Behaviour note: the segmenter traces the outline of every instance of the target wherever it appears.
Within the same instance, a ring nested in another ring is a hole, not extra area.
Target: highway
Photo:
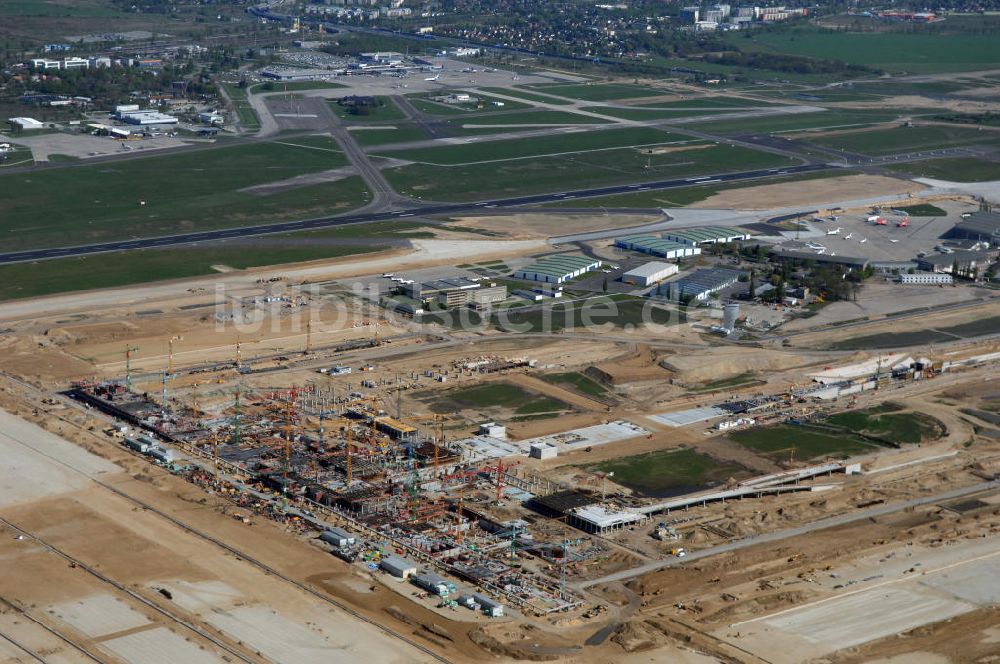
[[[364,212],[312,219],[136,239],[131,239],[92,244],[27,250],[0,254],[0,264],[6,264],[82,256],[127,250],[159,248],[188,244],[302,231],[360,224],[419,216],[442,215],[485,209],[538,205],[575,199],[704,185],[725,182],[772,178],[837,168],[827,164],[809,164],[793,167],[765,169],[601,187],[563,192],[532,195],[470,203],[450,203],[430,204],[392,211]]]

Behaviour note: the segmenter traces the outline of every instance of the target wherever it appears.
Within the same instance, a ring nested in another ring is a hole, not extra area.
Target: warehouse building
[[[994,246],[1000,246],[1000,212],[988,211],[977,211],[964,218],[948,232],[946,237],[950,238],[976,240],[988,242]]]
[[[533,264],[514,272],[513,278],[550,283],[562,283],[586,273],[601,267],[602,261],[577,254],[561,254],[542,258]]]
[[[485,288],[480,282],[462,277],[458,277],[431,281],[423,283],[404,284],[404,294],[414,300],[425,302],[435,301],[448,308],[470,305],[474,308],[483,308],[506,299],[508,295],[506,285],[491,284]]]
[[[417,573],[417,568],[415,564],[408,560],[399,556],[389,555],[381,559],[379,563],[380,569],[398,578],[406,579]]]
[[[44,123],[29,117],[15,117],[9,119],[7,122],[11,125],[12,129],[27,130],[32,130],[45,129],[45,124]]]
[[[718,268],[699,269],[680,279],[665,285],[669,292],[669,298],[680,301],[688,298],[699,301],[707,299],[710,295],[736,283],[741,275],[741,271]]]
[[[904,284],[937,285],[947,285],[953,283],[953,278],[951,274],[930,272],[918,272],[914,273],[903,273],[899,275],[897,279],[899,283]]]
[[[654,261],[637,267],[624,273],[621,278],[624,283],[645,287],[662,281],[668,277],[678,273],[679,268],[676,264]]]
[[[456,586],[442,577],[432,572],[425,572],[411,578],[412,583],[422,589],[441,597],[446,597],[450,594],[456,591]]]
[[[965,251],[956,251],[951,253],[930,255],[916,259],[919,269],[926,272],[953,273],[956,268],[959,274],[970,274],[978,268],[985,270],[992,262],[991,256],[988,252]]]
[[[320,536],[321,540],[328,543],[337,548],[343,548],[354,545],[356,541],[355,537],[351,535],[346,531],[339,528],[333,527],[325,530]]]
[[[647,235],[639,235],[620,238],[614,243],[617,248],[636,251],[663,258],[676,259],[701,254],[701,249],[692,245]]]
[[[829,254],[818,254],[814,252],[791,249],[784,250],[780,247],[776,247],[767,252],[770,259],[777,261],[790,261],[794,263],[837,266],[845,271],[864,270],[870,263],[869,259],[862,257],[845,256]]]
[[[118,114],[118,119],[127,124],[146,126],[154,125],[177,124],[178,120],[176,117],[165,114],[155,111],[134,111],[130,112],[123,112]]]
[[[664,239],[690,245],[725,243],[749,239],[753,236],[744,230],[730,227],[696,227],[669,231],[662,234]]]

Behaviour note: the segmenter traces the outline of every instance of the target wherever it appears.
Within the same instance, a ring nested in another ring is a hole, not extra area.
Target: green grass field
[[[260,121],[256,112],[251,106],[247,98],[247,89],[238,87],[240,85],[229,83],[222,84],[231,100],[238,117],[240,125],[244,130],[252,132],[260,129]]]
[[[614,83],[575,84],[546,83],[529,86],[534,91],[584,101],[605,101],[632,98],[652,97],[665,94],[663,91],[639,85]]]
[[[22,17],[33,17],[37,16],[55,18],[65,17],[88,18],[121,18],[124,14],[116,9],[107,2],[99,0],[0,0],[0,16]]]
[[[709,118],[691,125],[701,131],[729,134],[784,133],[796,131],[845,129],[869,126],[891,121],[899,117],[899,112],[888,110],[865,110],[849,111],[830,110],[826,111],[726,120],[724,116],[718,119]]]
[[[777,53],[840,61],[852,64],[874,67],[893,72],[932,73],[971,71],[995,68],[1000,64],[1000,42],[995,35],[970,34],[942,35],[916,31],[911,33],[889,32],[854,33],[803,27],[795,27],[787,29],[765,30],[730,35],[726,39],[741,50]]]
[[[351,134],[360,146],[372,146],[423,140],[427,137],[417,125],[409,123],[396,123],[390,128],[373,128],[356,131],[352,131]]]
[[[534,110],[515,113],[491,114],[467,118],[465,122],[469,124],[486,125],[553,125],[606,124],[612,121],[577,114],[569,111],[543,110]]]
[[[93,289],[125,286],[157,281],[216,274],[211,265],[225,265],[238,269],[252,267],[324,259],[370,252],[378,249],[377,244],[370,247],[346,246],[307,246],[284,247],[266,242],[259,242],[247,245],[207,247],[189,246],[179,248],[135,251],[0,266],[0,300],[14,299]]]
[[[746,372],[728,378],[711,381],[698,385],[694,391],[699,392],[704,392],[729,389],[737,387],[763,383],[758,380],[753,372]]]
[[[545,380],[552,383],[568,387],[585,395],[599,398],[607,395],[607,390],[603,385],[579,372],[568,372],[564,373],[547,374],[540,376]]]
[[[747,469],[734,463],[722,462],[689,449],[664,450],[622,458],[586,467],[588,471],[614,473],[612,480],[646,497],[657,498],[666,498],[720,485],[731,478],[741,480],[752,476]]]
[[[380,153],[384,155],[421,163],[451,166],[493,161],[519,159],[557,154],[566,154],[660,144],[674,142],[683,143],[689,141],[684,137],[653,128],[635,127],[594,131],[569,135],[559,135],[536,138],[495,141]]]
[[[672,153],[648,155],[637,149],[618,149],[549,157],[526,158],[500,163],[484,163],[447,167],[416,164],[384,170],[386,177],[400,193],[441,201],[468,201],[507,196],[570,190],[602,185],[675,177],[684,177],[754,169],[792,166],[795,162],[785,157],[729,145],[712,145],[706,148]]]
[[[805,426],[785,425],[747,429],[730,434],[729,438],[740,444],[778,460],[789,459],[794,448],[794,460],[805,461],[822,457],[831,457],[842,458],[873,450],[874,446],[860,437],[833,433]]]
[[[338,83],[322,81],[293,81],[289,82],[270,82],[258,84],[252,87],[252,92],[257,93],[276,92],[289,91],[287,92],[323,89],[336,89],[348,87]]]
[[[498,312],[492,321],[494,326],[500,329],[519,333],[557,331],[568,329],[619,328],[635,328],[647,323],[657,325],[676,325],[685,322],[684,314],[677,311],[654,306],[650,300],[628,296],[615,295],[590,298],[584,302],[569,302],[532,308],[526,311],[521,308]]]
[[[821,171],[790,176],[755,180],[739,183],[685,187],[657,191],[653,190],[629,194],[575,199],[545,204],[543,207],[591,208],[637,207],[660,208],[683,207],[706,199],[722,191],[770,184],[821,179],[854,175],[855,171],[832,169],[828,171]]]
[[[550,97],[545,95],[535,94],[522,88],[516,88],[512,89],[508,88],[490,87],[482,88],[483,91],[515,97],[529,101],[545,103],[557,105],[570,105],[574,102],[556,97]]]
[[[879,409],[850,411],[832,415],[826,419],[826,423],[853,432],[865,434],[900,444],[914,444],[938,439],[942,434],[943,426],[937,419],[921,413],[901,413],[885,412]]]
[[[915,176],[946,180],[956,182],[982,182],[1000,180],[1000,163],[976,158],[951,158],[928,160],[889,165],[886,167],[895,172]]]
[[[631,120],[646,121],[665,119],[672,119],[705,115],[716,117],[724,116],[726,112],[715,109],[704,111],[693,109],[688,110],[680,109],[621,108],[614,108],[594,106],[582,107],[582,110],[602,114],[607,116]]]
[[[493,382],[453,390],[443,393],[433,406],[439,412],[452,412],[456,405],[462,408],[480,408],[487,409],[496,408],[509,409],[520,415],[530,415],[555,411],[572,410],[569,405],[557,399],[536,393],[506,382]]]
[[[329,102],[329,106],[337,116],[347,121],[355,123],[373,123],[375,122],[405,120],[406,116],[390,97],[377,97],[384,103],[380,106],[370,107],[370,112],[367,114],[357,114],[351,113],[349,107],[339,104],[335,100]]]
[[[919,204],[917,205],[905,206],[894,208],[904,212],[905,212],[914,217],[930,217],[947,216],[947,212],[944,210],[932,204]]]
[[[306,217],[350,209],[366,202],[368,193],[358,177],[261,195],[240,192],[244,188],[346,165],[347,161],[329,137],[303,137],[287,141],[222,147],[167,155],[153,155],[89,165],[71,166],[24,173],[0,174],[0,189],[8,193],[0,199],[0,232],[5,250],[13,250],[152,236],[186,231],[237,226],[265,221]]]
[[[955,147],[963,145],[1000,145],[1000,132],[982,131],[973,128],[932,125],[928,126],[898,127],[821,137],[810,140],[814,143],[850,152],[869,155],[880,155],[921,151]]]
[[[878,334],[855,337],[835,342],[830,347],[831,349],[844,350],[895,348],[909,346],[944,342],[996,333],[1000,328],[1000,316],[991,316],[972,322],[945,327],[939,326],[932,329],[923,329],[897,332],[891,335]]]

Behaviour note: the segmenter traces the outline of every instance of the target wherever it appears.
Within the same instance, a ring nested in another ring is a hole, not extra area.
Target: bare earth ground
[[[515,239],[546,238],[556,235],[564,234],[568,228],[572,228],[574,233],[616,228],[624,228],[663,221],[662,215],[644,215],[556,214],[511,214],[513,215],[491,216],[460,217],[455,220],[462,226],[503,233]],[[585,201],[580,204],[585,206]]]
[[[840,201],[890,195],[904,196],[908,193],[925,189],[922,185],[887,177],[862,175],[852,175],[813,181],[800,181],[743,188],[725,191],[695,203],[691,207],[714,209],[732,208],[761,210],[772,209],[778,206],[819,205]]]

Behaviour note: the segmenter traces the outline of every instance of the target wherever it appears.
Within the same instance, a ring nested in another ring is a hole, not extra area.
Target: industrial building
[[[337,548],[344,548],[348,546],[352,546],[356,543],[356,539],[346,531],[342,529],[334,527],[335,528],[329,528],[322,533],[320,537],[321,540],[328,543]]]
[[[949,238],[983,241],[988,242],[994,246],[1000,246],[1000,212],[990,211],[977,211],[965,216],[945,236]]]
[[[418,301],[427,302],[435,301],[440,304],[449,308],[468,305],[477,308],[482,308],[506,299],[508,295],[506,285],[489,284],[485,288],[481,282],[461,277],[436,280],[422,283],[404,284],[404,291],[406,296]]]
[[[119,110],[114,114],[119,120],[128,124],[144,126],[170,124],[177,124],[178,120],[176,117],[164,114],[157,111],[149,110]]]
[[[967,251],[956,251],[951,253],[930,255],[916,259],[919,269],[928,272],[936,272],[953,274],[956,269],[959,274],[969,274],[978,268],[983,270],[990,265],[992,261],[991,255],[987,252]]]
[[[845,256],[829,254],[819,254],[812,251],[806,251],[791,249],[783,249],[779,246],[771,249],[768,253],[769,258],[778,261],[789,261],[803,263],[811,263],[819,265],[829,265],[839,267],[846,271],[863,270],[869,265],[870,260],[863,257]]]
[[[425,572],[411,577],[411,582],[422,589],[441,597],[445,597],[456,591],[456,586],[439,575],[432,572]]]
[[[382,558],[379,562],[379,568],[391,575],[399,578],[406,579],[417,573],[417,566],[410,561],[399,556],[391,555]]]
[[[707,299],[710,295],[730,286],[736,283],[741,275],[741,271],[718,268],[704,268],[695,271],[678,280],[665,285],[669,292],[669,298],[679,300],[688,298],[699,301]]]
[[[669,231],[662,234],[663,239],[669,240],[689,245],[725,243],[750,239],[752,235],[748,232],[741,229],[726,227],[696,227]]]
[[[687,244],[646,235],[618,238],[615,243],[616,248],[636,251],[664,258],[675,259],[701,254],[701,248]]]
[[[600,504],[593,504],[576,508],[569,511],[567,515],[567,523],[587,532],[603,535],[614,532],[643,521],[648,518],[641,514],[623,509],[610,508]]]
[[[917,270],[919,265],[914,261],[871,261],[869,266],[875,274],[881,274],[885,275],[905,273],[911,270]]]
[[[915,273],[903,273],[898,275],[897,279],[900,284],[945,285],[953,283],[953,278],[951,274],[931,272],[917,272]]]
[[[535,263],[514,272],[513,278],[550,283],[561,283],[601,267],[602,261],[577,254],[562,254],[544,257]]]
[[[624,273],[621,278],[624,283],[642,286],[649,286],[664,280],[668,277],[678,273],[679,269],[677,264],[654,261],[637,267]]]
[[[28,130],[35,130],[42,129],[46,126],[44,123],[29,117],[15,117],[9,119],[8,122],[13,129]]]

